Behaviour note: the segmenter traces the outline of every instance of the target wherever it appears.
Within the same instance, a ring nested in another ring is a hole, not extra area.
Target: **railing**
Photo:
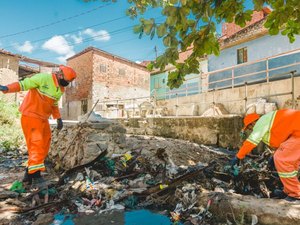
[[[284,79],[289,77],[289,72],[294,70],[299,71],[300,69],[300,49],[290,51],[280,54],[274,56],[251,62],[245,63],[230,67],[186,78],[184,84],[178,89],[171,90],[166,86],[161,89],[165,89],[164,94],[156,97],[159,99],[167,99],[191,95],[198,94],[204,92],[228,88],[232,88],[244,85],[246,83],[260,83],[273,81],[279,79]],[[276,74],[286,74],[280,77]]]
[[[178,108],[189,105],[191,106],[196,104],[201,105],[208,105],[220,103],[243,101],[245,112],[249,100],[261,98],[268,98],[276,96],[288,95],[292,95],[292,108],[295,108],[295,89],[294,78],[297,76],[296,71],[300,71],[300,49],[299,49],[252,62],[246,63],[231,67],[198,75],[189,75],[182,86],[177,89],[171,90],[167,87],[165,87],[165,92],[159,95],[157,89],[153,89],[149,96],[136,98],[124,99],[118,99],[99,102],[95,111],[106,117],[122,118],[127,117],[137,117],[144,116],[146,110],[149,116],[153,116],[153,117],[162,115],[162,107],[157,106],[157,101],[162,100],[175,99],[175,116],[178,116]],[[271,94],[264,96],[248,97],[248,84],[264,83],[289,78],[291,78],[291,86],[289,91],[283,93]],[[245,96],[237,99],[220,100],[216,99],[215,94],[217,90],[239,87],[244,86],[245,90]],[[212,92],[212,100],[203,102],[192,102],[183,104],[179,104],[179,98],[192,95],[201,94],[199,93]]]

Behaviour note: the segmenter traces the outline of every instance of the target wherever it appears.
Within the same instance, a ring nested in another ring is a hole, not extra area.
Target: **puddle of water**
[[[170,221],[169,217],[158,213],[152,212],[148,210],[135,210],[127,212],[117,211],[113,211],[115,212],[101,214],[96,216],[94,215],[78,217],[76,219],[76,215],[56,214],[54,217],[55,219],[52,225],[64,225],[97,224],[106,225],[110,224],[119,225],[169,225],[174,224]],[[182,223],[176,223],[176,225],[182,225]]]
[[[125,224],[123,225],[142,225],[140,224],[147,225],[171,225],[172,223],[169,218],[169,217],[166,216],[161,214],[152,212],[148,210],[135,210],[137,211],[133,211],[127,212],[125,214]],[[177,223],[178,225],[182,225],[182,223]]]
[[[74,221],[73,223],[73,218],[76,216],[68,214],[63,214],[59,213],[59,214],[54,215],[54,222],[50,225],[75,225]]]

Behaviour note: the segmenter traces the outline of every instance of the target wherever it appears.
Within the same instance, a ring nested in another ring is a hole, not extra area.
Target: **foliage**
[[[174,64],[177,70],[173,72],[169,73],[168,86],[171,88],[176,88],[180,86],[184,80],[185,75],[192,73],[199,73],[199,63],[196,61],[201,57],[211,54],[218,55],[220,50],[219,46],[218,37],[216,33],[216,25],[222,22],[233,22],[242,27],[246,26],[246,22],[251,20],[252,10],[246,10],[244,6],[246,0],[127,0],[131,5],[127,11],[127,15],[132,18],[136,18],[151,8],[161,8],[161,12],[165,19],[164,23],[156,23],[154,18],[147,19],[143,18],[140,19],[140,24],[134,27],[134,32],[141,37],[145,34],[152,38],[156,35],[161,38],[166,48],[165,52],[148,68],[156,67],[163,71],[167,64]],[[268,5],[273,10],[266,20],[265,26],[271,35],[276,35],[281,31],[281,35],[287,35],[291,43],[295,40],[295,35],[299,34],[300,30],[300,0],[252,0],[256,10],[261,10],[264,5]],[[188,47],[193,47],[193,53],[186,59],[184,63],[178,63],[179,51],[186,51]],[[108,0],[101,0],[107,2]]]
[[[0,99],[0,148],[3,148],[7,150],[11,150],[19,147],[22,142],[22,133],[20,125],[19,118],[20,114],[19,114],[17,105],[13,103],[10,103],[5,100],[1,98]]]

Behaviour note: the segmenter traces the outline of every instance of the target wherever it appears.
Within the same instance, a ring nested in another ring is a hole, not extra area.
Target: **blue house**
[[[249,83],[268,82],[276,79],[280,79],[290,77],[289,72],[295,70],[300,72],[300,40],[298,37],[294,43],[290,43],[288,38],[280,34],[273,36],[269,36],[267,29],[263,27],[269,12],[268,7],[259,12],[254,12],[252,19],[245,28],[241,28],[234,24],[225,23],[222,27],[222,36],[220,39],[221,51],[219,56],[212,55],[208,56],[208,72],[209,70],[208,87],[209,90],[223,88],[234,87],[245,84],[245,82]]]
[[[168,99],[172,98],[185,96],[197,94],[202,92],[202,87],[201,76],[198,74],[188,74],[185,78],[184,83],[178,88],[171,90],[167,85],[168,79],[168,75],[169,71],[175,70],[173,66],[167,66],[166,70],[162,72],[159,71],[151,73],[150,84],[151,96],[156,96],[156,99]],[[207,59],[203,58],[199,63],[201,73],[207,73]],[[179,55],[179,61],[182,62],[192,53],[191,49],[185,52],[181,52]]]
[[[243,29],[233,23],[226,23],[222,24],[222,35],[219,41],[221,47],[220,56],[209,55],[206,60],[200,62],[202,71],[201,74],[191,74],[186,76],[186,81],[177,89],[170,90],[167,85],[168,75],[168,71],[173,70],[170,68],[164,72],[153,73],[151,76],[151,95],[156,94],[157,99],[167,99],[197,94],[204,92],[220,89],[237,87],[246,84],[267,82],[275,80],[282,79],[291,77],[290,71],[296,71],[294,75],[297,76],[300,71],[300,38],[296,38],[295,43],[290,43],[288,38],[279,34],[271,37],[264,25],[268,15],[271,11],[267,7],[262,10],[253,12],[252,18]],[[189,53],[181,53],[185,58]]]

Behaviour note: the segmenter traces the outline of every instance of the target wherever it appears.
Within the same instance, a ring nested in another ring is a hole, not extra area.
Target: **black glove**
[[[239,160],[236,156],[232,159],[231,159],[230,163],[231,167],[235,167],[234,166],[239,164],[240,162],[240,158]]]
[[[63,128],[63,122],[61,118],[60,118],[58,119],[57,120],[57,129],[60,130]]]
[[[276,170],[273,156],[271,156],[268,160],[268,166],[269,170],[274,171]]]
[[[8,87],[6,86],[4,86],[0,85],[0,91],[8,91]]]

